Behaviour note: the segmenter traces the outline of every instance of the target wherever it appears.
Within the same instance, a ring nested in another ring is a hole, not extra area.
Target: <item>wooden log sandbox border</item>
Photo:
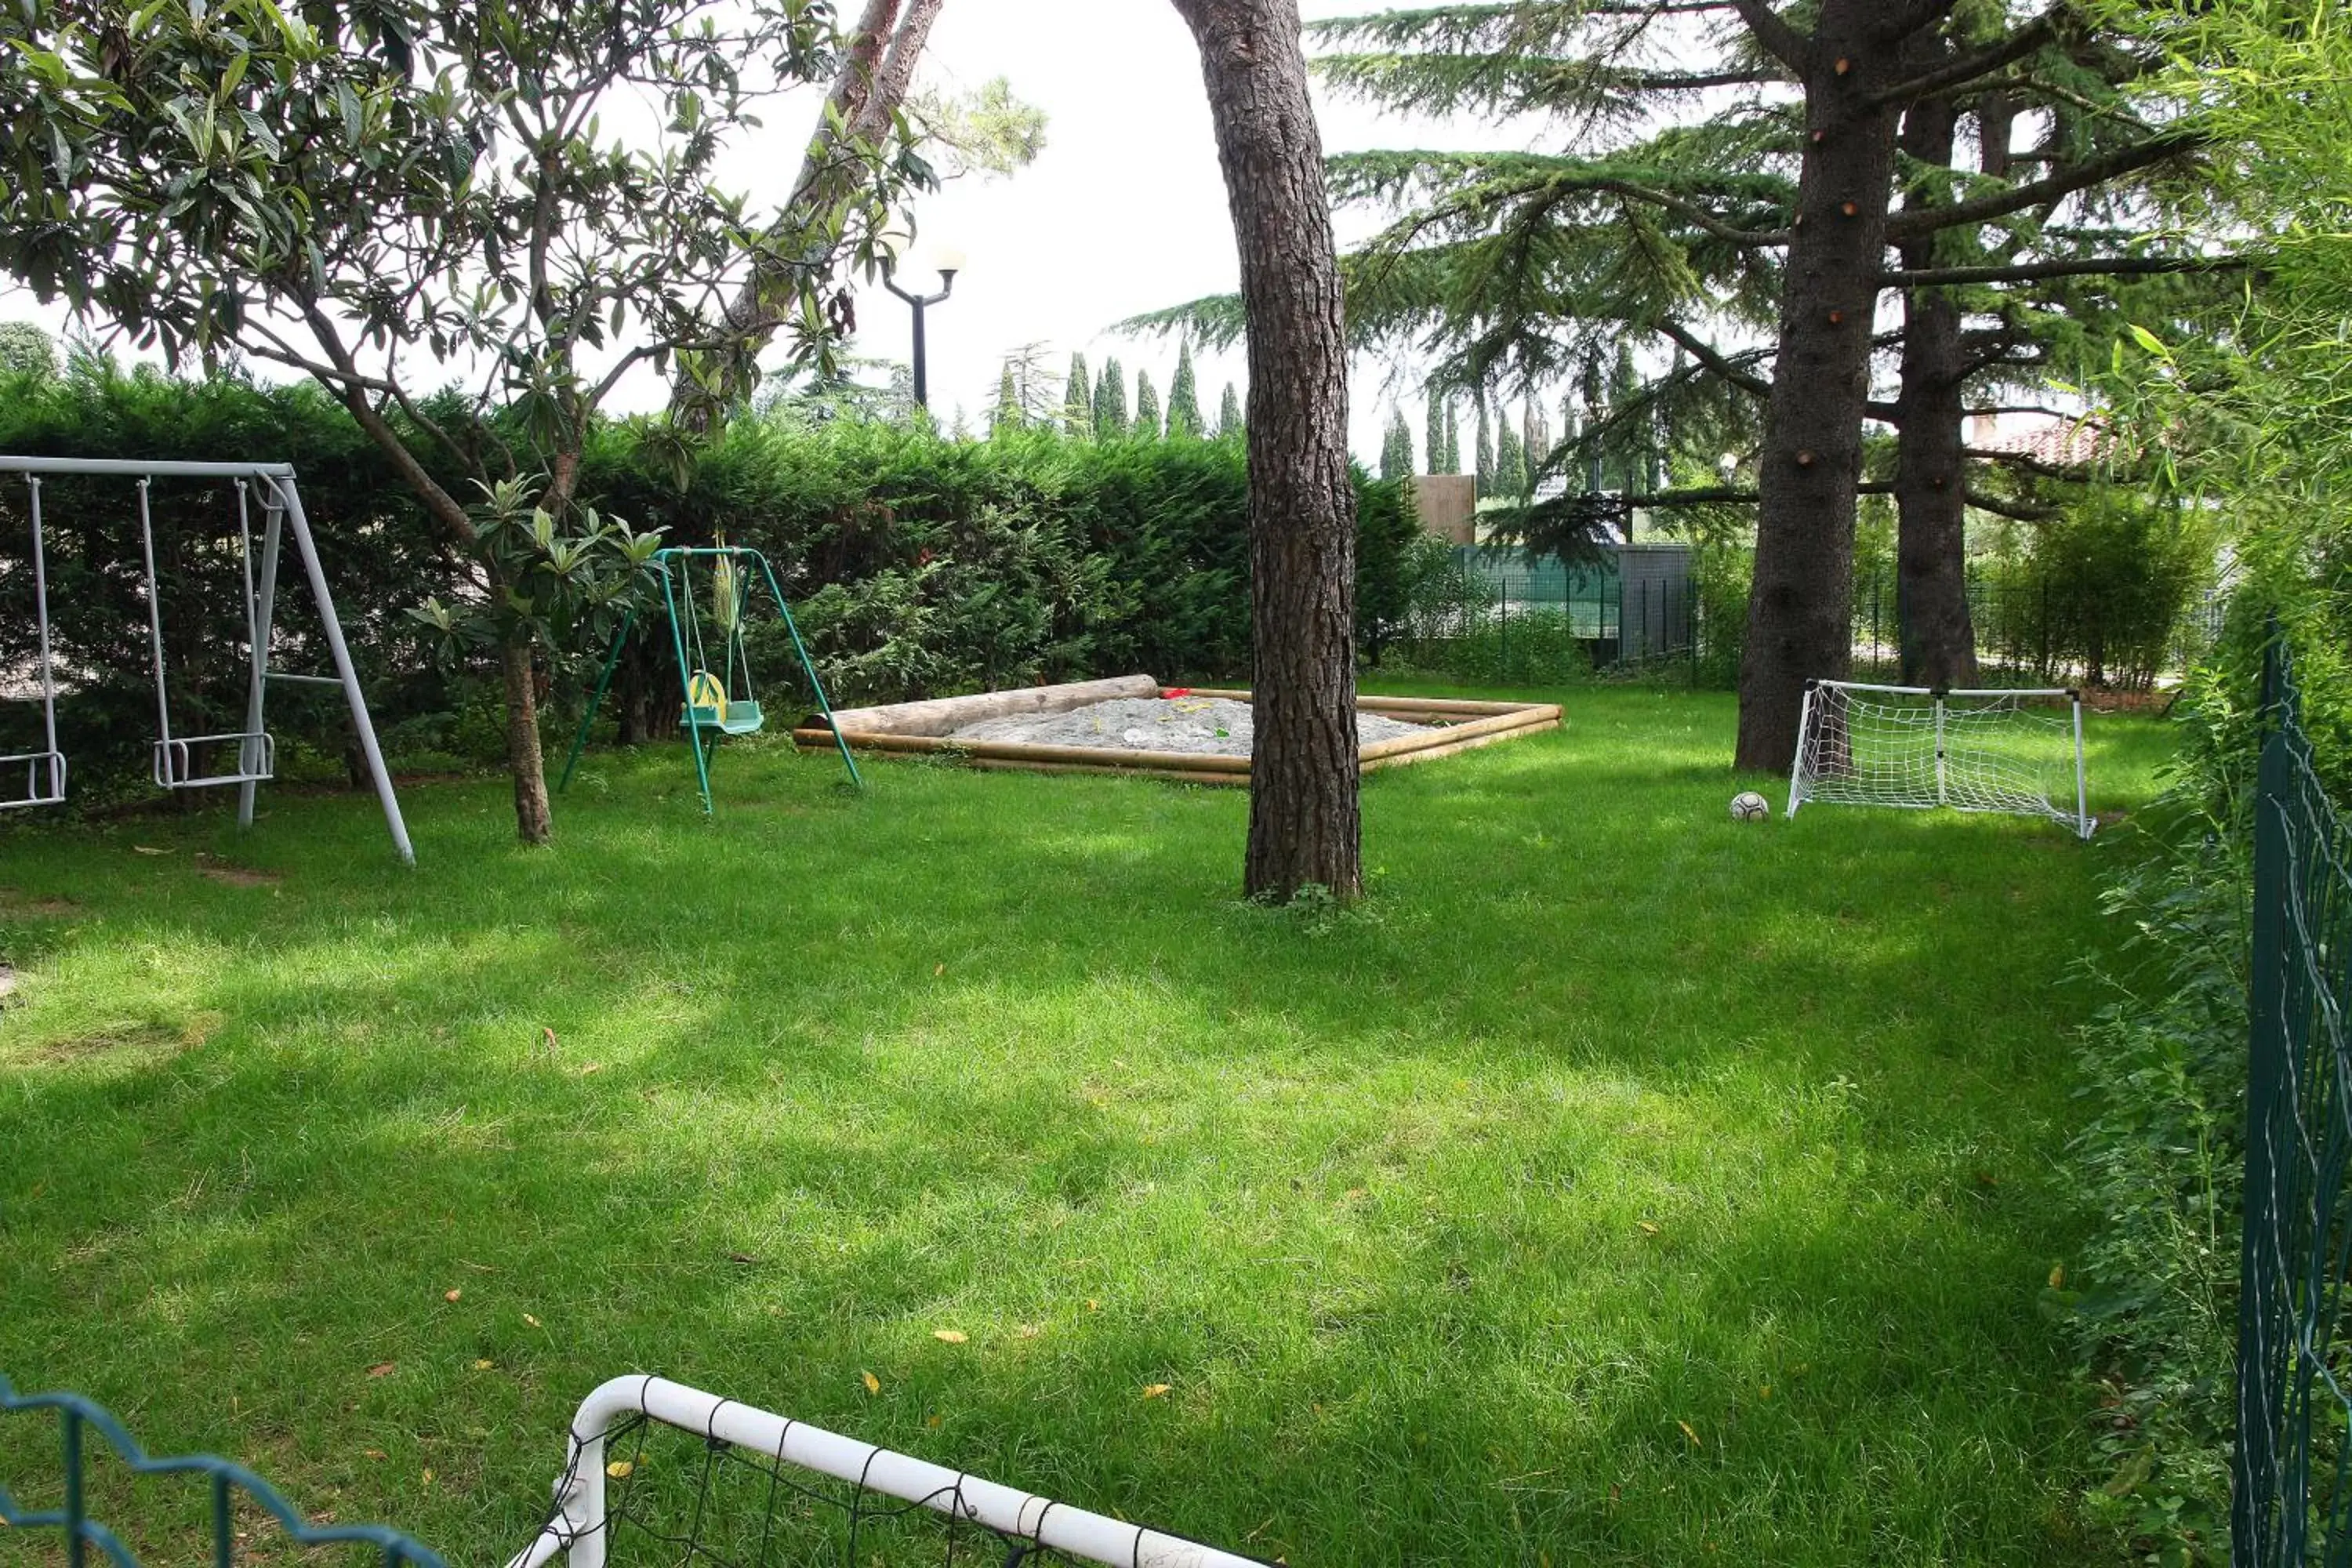
[[[1170,691],[1148,675],[977,694],[973,696],[836,711],[833,722],[851,749],[873,752],[936,755],[978,768],[1159,777],[1194,784],[1247,787],[1251,778],[1248,757],[951,738],[948,731],[982,720],[1023,713],[1052,713],[1123,698],[1167,697]],[[1428,733],[1398,737],[1361,748],[1360,773],[1419,763],[1556,728],[1562,719],[1559,705],[1359,695],[1359,710],[1429,726]],[[803,750],[832,751],[835,733],[821,715],[810,715],[792,733]],[[1247,689],[1181,689],[1186,696],[1249,701]]]

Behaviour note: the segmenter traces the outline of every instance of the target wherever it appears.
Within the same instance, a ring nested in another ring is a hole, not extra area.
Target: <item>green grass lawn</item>
[[[702,820],[682,751],[590,758],[561,808],[554,852],[520,850],[500,781],[411,786],[418,868],[399,870],[365,796],[278,795],[248,838],[215,816],[0,830],[0,951],[23,974],[0,1026],[0,1368],[23,1389],[67,1385],[110,1404],[156,1450],[210,1449],[250,1462],[308,1507],[403,1527],[462,1563],[492,1564],[524,1542],[543,1510],[570,1410],[604,1376],[645,1369],[1076,1502],[1298,1564],[2034,1563],[2097,1555],[2070,1521],[2086,1406],[2035,1303],[2083,1230],[2063,1183],[2071,1030],[2093,1003],[2073,969],[2111,940],[2092,899],[2105,847],[2024,820],[1822,808],[1744,827],[1727,819],[1732,777],[1728,698],[1639,689],[1576,689],[1562,731],[1374,777],[1364,792],[1370,904],[1351,915],[1271,913],[1235,901],[1245,797],[1152,783],[873,763],[863,796],[838,788],[838,760],[747,749],[720,759],[716,821]],[[2151,793],[2167,739],[2152,720],[2095,717],[2093,806],[2126,809]],[[0,1419],[0,1480],[30,1503],[56,1495],[48,1437]],[[108,1488],[122,1525],[158,1538],[182,1515],[165,1489]]]

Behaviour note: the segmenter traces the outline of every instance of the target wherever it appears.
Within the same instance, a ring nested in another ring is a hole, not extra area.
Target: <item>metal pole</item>
[[[624,650],[626,639],[634,623],[634,608],[626,612],[585,710],[564,768],[557,784],[557,794],[563,793],[587,742],[593,723]]]
[[[853,784],[862,789],[862,779],[847,742],[834,721],[833,710],[812,658],[807,651],[772,569],[763,553],[750,552],[760,564],[820,708],[835,734],[837,746]]]
[[[45,550],[39,479],[28,476],[33,565],[35,583],[39,657],[43,699],[46,750],[52,754],[51,768],[58,750],[55,715],[55,687],[46,593]]]
[[[2084,771],[2083,718],[2081,699],[2078,692],[2072,700],[2074,744],[2074,759],[2076,763],[2079,836],[2086,839],[2092,837],[2095,827],[2087,809],[2087,795]]]
[[[1811,732],[1811,712],[1814,704],[1817,684],[1808,680],[1801,700],[1800,727],[1795,756],[1791,765],[1790,783],[1785,817],[1792,819],[1801,803],[1801,784],[1808,739]]]
[[[286,511],[314,597],[337,673],[342,686],[352,721],[393,839],[403,863],[414,865],[415,855],[332,601],[331,593],[292,477],[273,480]]]
[[[692,689],[693,668],[686,649],[668,560],[669,551],[657,552],[656,559],[661,569],[664,596],[681,685],[683,712],[694,752],[700,795],[707,817],[713,810],[700,723],[697,721]]]
[[[149,605],[152,659],[155,675],[160,733],[152,773],[159,786],[166,786],[177,773],[173,754],[163,646],[160,617],[160,588],[153,547],[150,505],[150,479],[143,477],[137,481],[138,504]]]
[[[261,771],[268,758],[256,755],[264,749],[252,738],[262,731],[265,681],[263,664],[265,656],[259,635],[252,539],[250,531],[248,481],[241,477],[234,481],[239,515],[241,567],[244,580],[244,606],[247,626],[249,660],[248,700],[244,732],[239,747],[239,773],[250,775]],[[239,786],[239,828],[251,826],[246,805],[255,781],[248,776]]]
[[[1947,706],[1945,694],[1939,691],[1933,694],[1935,728],[1937,800],[1939,806],[1948,804],[1946,734]]]
[[[912,301],[912,385],[914,401],[919,407],[928,409],[926,318],[928,300],[919,298]]]
[[[247,734],[263,730],[268,647],[274,634],[274,605],[281,556],[284,509],[275,498],[275,486],[266,479],[264,542],[254,621],[256,687],[249,696],[246,725]],[[238,784],[238,825],[241,829],[252,827],[258,782],[248,778]]]

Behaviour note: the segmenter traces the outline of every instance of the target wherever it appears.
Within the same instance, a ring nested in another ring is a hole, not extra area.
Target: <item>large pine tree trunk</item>
[[[532,649],[528,640],[519,638],[501,645],[500,653],[509,770],[513,780],[518,835],[524,843],[540,846],[551,841],[551,820],[538,717]]]
[[[1254,686],[1253,794],[1244,886],[1250,896],[1286,900],[1311,884],[1349,900],[1361,893],[1358,755],[1353,658],[1355,497],[1349,473],[1343,307],[1318,131],[1310,104],[1297,0],[1173,0],[1200,47],[1239,251],[1250,379],[1246,421],[1252,539]]]
[[[1880,0],[1822,0],[1814,36],[1801,58],[1808,122],[1795,232],[1789,247],[1777,360],[1760,458],[1758,547],[1742,669],[1737,763],[1742,768],[1785,773],[1792,760],[1804,684],[1812,678],[1842,678],[1850,670],[1853,542],[1874,327],[1895,165],[1896,111],[1869,98],[1900,80],[1902,50],[1871,35],[1882,24]]]
[[[1903,683],[1940,688],[1970,686],[1976,679],[1975,635],[1966,586],[1965,355],[1959,305],[1949,289],[1913,289],[1905,297],[1906,325],[1899,394],[1897,595]],[[1920,172],[1906,196],[1906,210],[1947,204],[1959,113],[1955,99],[1938,95],[1911,105],[1905,116],[1899,144]],[[1937,266],[1939,247],[1931,235],[1899,247],[1905,269],[1924,269]]]

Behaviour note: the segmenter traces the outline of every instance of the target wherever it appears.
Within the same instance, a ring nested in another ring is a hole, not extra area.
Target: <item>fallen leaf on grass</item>
[[[1676,1425],[1689,1442],[1695,1447],[1700,1446],[1700,1439],[1692,1426],[1686,1421],[1677,1420]]]
[[[529,1312],[523,1312],[522,1317],[526,1324],[535,1329],[542,1327],[540,1320]]]
[[[396,1362],[386,1362],[369,1366],[366,1375],[371,1378],[380,1378],[389,1375],[395,1370]]]
[[[634,1470],[634,1461],[617,1460],[606,1464],[605,1470],[608,1478],[615,1479],[626,1479]]]
[[[1655,1223],[1644,1220],[1637,1222],[1638,1226],[1644,1234],[1654,1236],[1659,1234],[1660,1228]]]
[[[558,1048],[558,1037],[556,1032],[550,1026],[542,1026],[543,1049],[551,1054]]]
[[[943,975],[944,972],[944,963],[935,964],[934,973],[934,977],[939,977]]]
[[[861,1380],[869,1394],[879,1394],[881,1387],[878,1378],[869,1371],[863,1371],[861,1374]]]
[[[927,1416],[925,1424],[927,1427],[936,1429],[941,1425],[941,1417],[936,1414]]]
[[[968,1335],[961,1331],[951,1329],[940,1329],[933,1331],[933,1338],[950,1344],[961,1344],[967,1342]]]
[[[1144,1385],[1141,1397],[1148,1400],[1163,1396],[1171,1391],[1171,1384],[1162,1383]]]
[[[485,1358],[478,1358],[472,1363],[473,1370],[479,1371],[492,1370],[494,1364],[492,1361]]]
[[[1091,1312],[1099,1310],[1100,1302],[1095,1299],[1087,1299],[1086,1305],[1087,1310]]]
[[[133,845],[134,852],[148,856],[164,856],[173,852],[169,848]]]
[[[2064,1271],[2063,1263],[2053,1267],[2048,1278],[2049,1287],[2053,1289],[2062,1289],[2064,1279]]]
[[[457,1302],[462,1297],[462,1289],[453,1288],[444,1292],[444,1300],[452,1303]]]
[[[604,1064],[592,1062],[583,1066],[580,1070],[580,1075],[584,1077],[604,1071]]]
[[[429,1467],[422,1470],[422,1484],[429,1487],[435,1479],[435,1473]]]
[[[387,1454],[383,1450],[376,1448],[367,1448],[362,1450],[364,1458],[375,1461],[383,1461],[388,1458]]]
[[[729,1260],[736,1264],[749,1266],[760,1264],[762,1260],[755,1256],[739,1251],[730,1251],[728,1255]]]
[[[1035,1339],[1041,1331],[1038,1325],[1031,1324],[1022,1324],[1016,1330],[1017,1337],[1025,1340]]]

